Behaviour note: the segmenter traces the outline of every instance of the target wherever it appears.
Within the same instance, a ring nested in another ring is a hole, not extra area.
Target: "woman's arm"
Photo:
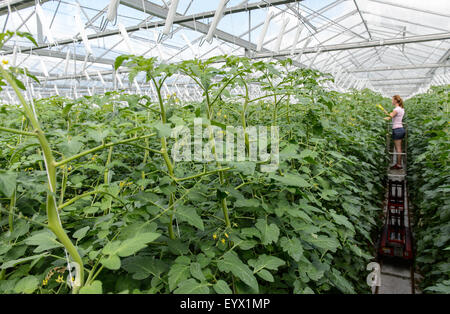
[[[397,115],[397,112],[394,108],[393,112],[390,113],[389,116],[384,118],[384,119],[389,120]]]

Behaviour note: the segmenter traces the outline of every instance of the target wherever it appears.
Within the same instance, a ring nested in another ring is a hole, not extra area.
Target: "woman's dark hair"
[[[398,95],[394,95],[393,98],[396,102],[401,108],[404,108],[404,106],[402,98]]]

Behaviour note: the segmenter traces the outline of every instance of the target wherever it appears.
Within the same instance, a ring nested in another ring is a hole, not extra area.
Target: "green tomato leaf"
[[[323,235],[317,235],[313,234],[312,236],[308,237],[306,241],[315,246],[319,248],[333,252],[336,252],[337,248],[341,246],[340,245],[339,241],[335,238],[328,237]]]
[[[135,256],[127,258],[122,261],[122,268],[126,270],[128,273],[132,274],[132,278],[138,280],[142,280],[148,278],[149,276],[160,277],[160,275],[168,270],[168,267],[166,263],[160,260],[153,257],[141,256]]]
[[[15,266],[22,263],[30,261],[39,259],[48,255],[48,253],[43,253],[41,254],[18,259],[8,261],[2,264],[0,268],[3,269],[7,269]]]
[[[101,260],[101,263],[107,268],[113,270],[118,270],[121,266],[121,262],[119,256],[115,255],[111,255],[107,257],[103,257]]]
[[[235,206],[238,207],[259,207],[260,205],[260,201],[257,199],[239,199],[235,202]]]
[[[269,282],[274,282],[274,278],[273,275],[267,270],[263,269],[259,271],[256,274],[263,279]]]
[[[180,282],[185,280],[189,278],[190,276],[190,269],[189,265],[177,263],[176,263],[172,265],[168,274],[169,290],[172,291],[176,288]]]
[[[227,272],[227,273],[231,272],[235,276],[242,280],[246,284],[257,291],[258,291],[258,283],[252,272],[249,267],[240,260],[238,256],[233,252],[231,251],[224,254],[222,259],[218,261],[217,265],[220,271]]]
[[[336,223],[342,225],[346,227],[352,231],[355,232],[354,226],[353,225],[348,219],[348,218],[342,215],[337,214],[334,210],[330,210],[330,214]]]
[[[213,287],[216,292],[216,293],[221,294],[232,294],[232,290],[231,290],[226,282],[222,280],[218,280],[217,282]]]
[[[0,192],[2,192],[7,198],[11,198],[13,195],[16,185],[17,174],[15,172],[11,172],[3,170],[0,170]]]
[[[204,230],[204,226],[203,222],[201,218],[197,213],[196,209],[193,207],[183,205],[176,209],[176,216],[179,221],[186,222],[191,225],[203,231]]]
[[[201,281],[205,281],[206,279],[201,269],[201,265],[199,263],[195,262],[193,263],[191,263],[190,268],[191,275],[195,278]]]
[[[103,293],[102,286],[102,282],[98,280],[96,280],[91,283],[91,284],[83,286],[80,290],[79,293],[82,294],[101,294]]]
[[[254,268],[254,273],[256,273],[265,268],[272,270],[276,270],[281,266],[285,264],[285,261],[277,257],[273,256],[269,256],[265,254],[261,255],[259,255],[257,259],[252,259],[248,261],[248,264]]]
[[[262,244],[266,245],[271,243],[273,242],[277,243],[280,232],[280,231],[277,225],[273,223],[269,225],[267,223],[265,219],[258,219],[256,224],[255,225],[257,229],[261,232],[261,238]]]
[[[305,180],[304,177],[300,176],[301,175],[288,173],[283,176],[280,176],[272,174],[269,176],[277,181],[289,186],[304,187],[311,187],[312,185]]]
[[[31,294],[32,293],[38,288],[39,283],[38,279],[34,276],[27,276],[27,277],[20,279],[16,284],[14,290],[17,293]]]
[[[303,247],[299,239],[297,238],[292,238],[282,237],[280,240],[280,245],[283,250],[284,251],[288,253],[294,260],[298,262],[303,255]]]
[[[206,282],[200,283],[195,280],[195,279],[191,278],[189,279],[184,281],[180,283],[179,282],[178,288],[172,293],[177,294],[206,294],[210,293],[208,285]]]
[[[80,229],[73,233],[73,238],[75,238],[79,240],[81,240],[87,233],[90,228],[91,227],[87,226],[85,227],[84,227]]]
[[[62,244],[56,240],[56,235],[49,230],[45,229],[45,230],[39,232],[26,239],[25,242],[28,245],[33,245],[38,247],[32,252],[38,253],[59,247],[62,247]]]

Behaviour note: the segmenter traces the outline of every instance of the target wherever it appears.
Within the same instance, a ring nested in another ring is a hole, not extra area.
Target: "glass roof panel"
[[[221,54],[248,55],[254,57],[277,58],[290,57],[304,66],[309,66],[338,75],[346,75],[355,80],[364,80],[365,84],[389,96],[397,88],[404,97],[428,87],[430,83],[441,84],[449,81],[450,21],[450,1],[444,0],[425,1],[417,0],[311,0],[298,1],[262,0],[231,0],[227,2],[224,16],[220,19],[212,41],[204,42],[220,0],[191,0],[179,1],[177,17],[186,16],[186,22],[172,25],[170,36],[161,35],[171,0],[121,0],[114,21],[106,20],[110,0],[89,1],[85,0],[40,1],[45,16],[40,29],[35,7],[35,0],[21,2],[21,6],[15,7],[15,1],[0,1],[0,24],[6,30],[17,30],[30,32],[39,42],[39,47],[30,50],[31,42],[15,37],[2,48],[3,58],[16,59],[16,64],[26,67],[46,83],[34,87],[35,91],[51,93],[55,91],[54,85],[61,86],[61,90],[75,84],[83,94],[82,86],[95,86],[109,90],[117,85],[112,74],[112,65],[117,55],[133,53],[149,57],[156,57],[167,62],[176,62],[193,58],[207,58]],[[87,55],[88,50],[81,38],[75,17],[80,6],[80,17],[93,55]],[[267,14],[274,14],[263,38],[262,51],[254,51],[262,33]],[[127,29],[125,38],[119,28],[120,24]],[[124,85],[128,84],[126,74],[121,74]],[[96,71],[104,73],[103,83]],[[50,43],[47,34],[55,39],[56,43]],[[395,41],[394,45],[384,45],[385,41]],[[439,39],[425,40],[440,35]],[[388,84],[382,80],[391,79]]]

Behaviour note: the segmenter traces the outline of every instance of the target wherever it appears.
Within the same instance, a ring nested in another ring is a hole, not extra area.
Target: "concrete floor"
[[[378,289],[378,294],[410,294],[414,293],[412,289],[410,267],[387,262],[383,262],[381,269],[381,285]]]

